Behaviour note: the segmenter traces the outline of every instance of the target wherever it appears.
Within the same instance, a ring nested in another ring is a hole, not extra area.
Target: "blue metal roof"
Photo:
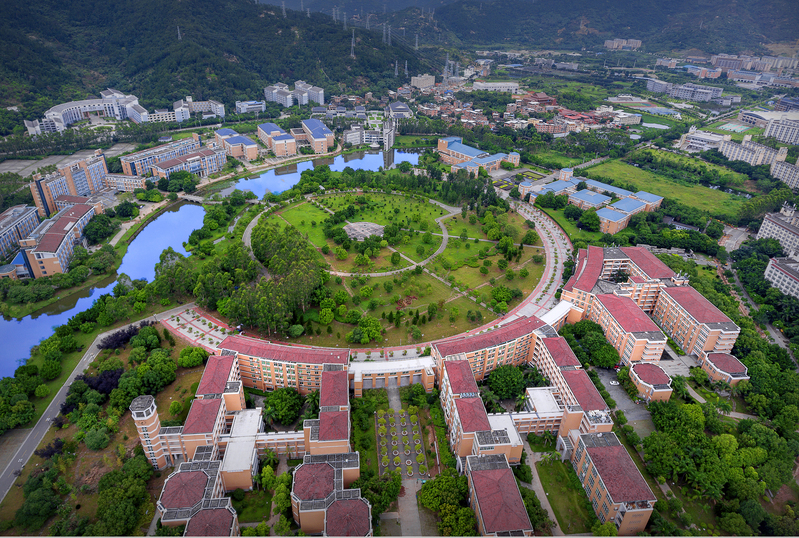
[[[459,139],[455,139],[456,141],[450,141],[450,139],[444,139],[448,141],[448,145],[447,148],[452,151],[465,155],[472,158],[475,158],[486,154],[486,152],[470,146],[463,144]]]
[[[259,125],[259,129],[267,133],[273,132],[277,131],[281,133],[285,133],[285,130],[281,128],[281,127],[274,123],[269,122],[265,123]]]
[[[610,201],[610,198],[602,194],[585,189],[572,194],[571,195],[572,198],[583,201],[589,203],[593,205],[599,205]]]
[[[237,135],[239,136],[234,136],[226,139],[226,142],[231,145],[243,144],[247,146],[251,146],[258,145],[248,137],[241,135]]]
[[[227,128],[223,128],[216,131],[216,133],[222,136],[231,136],[239,134],[235,131],[235,130]]]
[[[625,198],[614,203],[609,206],[613,208],[626,213],[630,213],[645,207],[646,203],[642,201],[631,198]]]
[[[284,134],[278,135],[274,137],[273,138],[274,141],[293,140],[293,136],[289,134]]]
[[[533,184],[527,181],[523,181],[525,182],[521,182],[519,186],[524,187],[528,187],[532,185]]]
[[[597,211],[597,215],[601,218],[614,222],[618,222],[624,220],[627,216],[626,214],[610,209],[606,207]]]
[[[327,107],[323,107],[319,106],[321,107],[312,107],[312,113],[324,113],[327,111]]]
[[[12,262],[13,265],[26,265],[25,258],[25,257],[22,251],[19,251]]]
[[[558,181],[545,185],[539,193],[540,196],[548,192],[559,193],[573,186],[570,182],[562,181]]]
[[[619,188],[597,181],[589,179],[585,179],[586,184],[595,188],[610,192],[619,196],[627,197],[633,194],[632,192],[624,189]]]
[[[322,138],[328,135],[332,134],[332,131],[320,121],[315,119],[302,120],[303,125],[309,130],[314,138]]]
[[[659,201],[664,199],[663,197],[644,191],[639,191],[634,194],[635,197],[650,203]]]

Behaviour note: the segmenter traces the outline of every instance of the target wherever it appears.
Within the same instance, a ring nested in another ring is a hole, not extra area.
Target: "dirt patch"
[[[428,458],[428,468],[429,476],[433,477],[439,474],[440,472],[437,461],[437,458],[434,456]],[[436,437],[434,427],[428,424],[427,429],[428,446],[433,447],[436,440]]]
[[[787,485],[783,485],[779,490],[773,499],[772,504],[776,506],[781,508],[789,501],[796,501],[797,497],[796,493]]]

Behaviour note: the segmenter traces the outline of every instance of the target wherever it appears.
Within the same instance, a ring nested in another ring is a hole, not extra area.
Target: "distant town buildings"
[[[279,82],[264,89],[264,94],[266,101],[278,103],[285,107],[290,107],[296,105],[306,105],[313,102],[323,106],[325,101],[324,92],[322,88],[310,85],[301,80],[295,81],[295,90],[290,90],[288,85]]]
[[[666,93],[671,97],[690,101],[707,102],[722,96],[723,88],[701,85],[690,83],[679,85],[662,81],[655,79],[647,79],[647,90],[657,93]]]
[[[497,92],[503,92],[518,93],[519,89],[519,83],[515,82],[489,82],[475,81],[473,84],[473,89],[476,90],[492,91]]]
[[[740,55],[719,54],[711,56],[710,62],[713,66],[718,67],[725,71],[732,70],[742,70],[765,71],[789,69],[796,69],[799,64],[798,58],[766,56],[759,57]]]
[[[781,98],[775,105],[774,110],[778,112],[786,112],[799,110],[799,98],[795,97],[786,97]]]
[[[126,95],[114,89],[109,88],[100,93],[100,98],[69,102],[57,105],[46,111],[44,119],[24,122],[30,136],[44,133],[63,132],[70,124],[87,119],[93,114],[103,117],[109,117],[118,120],[124,120],[129,119],[137,123],[149,122],[147,110],[139,105],[138,98],[133,95]]]
[[[604,47],[613,50],[636,50],[642,46],[642,41],[635,39],[621,39],[617,38],[610,40],[605,40]]]
[[[202,113],[202,119],[216,117],[225,118],[225,105],[218,101],[213,100],[199,101],[194,101],[191,96],[187,96],[186,98],[173,103],[173,107],[175,115],[175,121],[180,122],[190,119],[191,114]]]

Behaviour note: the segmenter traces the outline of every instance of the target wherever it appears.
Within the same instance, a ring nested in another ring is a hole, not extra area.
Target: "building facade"
[[[770,119],[766,127],[764,134],[765,137],[774,137],[781,142],[793,145],[799,144],[799,121],[786,118],[788,115],[784,115],[779,119]]]
[[[799,261],[792,258],[771,258],[764,274],[764,278],[774,287],[778,289],[784,294],[799,298]]]
[[[188,154],[197,151],[201,145],[201,141],[199,135],[193,133],[191,137],[179,140],[145,150],[120,157],[120,162],[122,166],[124,174],[130,176],[143,176],[150,172],[153,165],[161,162]]]
[[[25,256],[30,276],[36,278],[67,272],[76,244],[80,244],[83,240],[82,231],[95,214],[95,207],[88,205],[78,204],[67,207],[41,223],[19,242]]]
[[[19,241],[27,237],[39,225],[39,219],[38,212],[36,207],[22,205],[18,205],[9,208],[0,214],[0,256],[5,257],[9,256],[19,249]]]
[[[196,175],[201,178],[207,177],[222,170],[227,160],[225,151],[217,149],[203,148],[198,151],[161,162],[152,166],[151,170],[154,176],[161,178],[168,178],[173,172],[186,171]]]
[[[799,215],[796,215],[796,207],[785,202],[779,213],[772,213],[766,214],[756,237],[756,239],[772,238],[778,240],[784,251],[787,256],[791,257],[799,253]]]
[[[101,150],[97,150],[94,156],[73,162],[48,175],[34,174],[30,186],[34,201],[41,218],[48,217],[57,211],[55,200],[61,195],[88,196],[101,191],[106,188],[107,169],[105,159]]]
[[[47,110],[43,119],[24,122],[30,136],[63,131],[71,124],[88,118],[92,115],[97,115],[103,117],[110,117],[120,121],[128,119],[140,124],[149,120],[147,111],[139,105],[138,98],[133,95],[126,95],[114,89],[110,88],[99,93],[101,98],[69,102],[57,105]]]
[[[745,135],[743,141],[739,144],[730,140],[725,140],[720,143],[719,150],[727,159],[744,161],[753,166],[764,165],[762,164],[773,165],[777,162],[784,162],[787,155],[787,147],[775,149],[751,141],[751,135]]]

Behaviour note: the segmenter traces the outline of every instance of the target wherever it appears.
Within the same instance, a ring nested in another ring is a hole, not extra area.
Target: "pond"
[[[52,334],[54,328],[67,322],[70,317],[91,307],[92,303],[103,294],[112,292],[118,274],[113,274],[102,280],[94,287],[54,303],[32,315],[19,319],[3,319],[0,323],[0,337],[4,343],[4,352],[0,361],[0,376],[11,376],[16,368],[30,356],[30,349]],[[182,254],[188,254],[183,245],[192,231],[202,226],[204,209],[197,205],[186,204],[168,210],[146,225],[129,246],[118,272],[127,274],[131,279],[145,279],[151,282],[162,251],[169,247]],[[357,169],[376,171],[381,167],[390,168],[399,163],[405,161],[417,164],[419,156],[413,152],[378,151],[358,152],[332,158],[309,161],[268,171],[253,179],[244,179],[222,192],[231,192],[235,188],[252,191],[260,198],[267,192],[280,193],[299,182],[301,172],[326,163],[334,171],[341,171],[348,166]]]
[[[666,130],[670,129],[670,126],[656,123],[644,123],[640,124],[644,127],[649,128],[664,130]]]

